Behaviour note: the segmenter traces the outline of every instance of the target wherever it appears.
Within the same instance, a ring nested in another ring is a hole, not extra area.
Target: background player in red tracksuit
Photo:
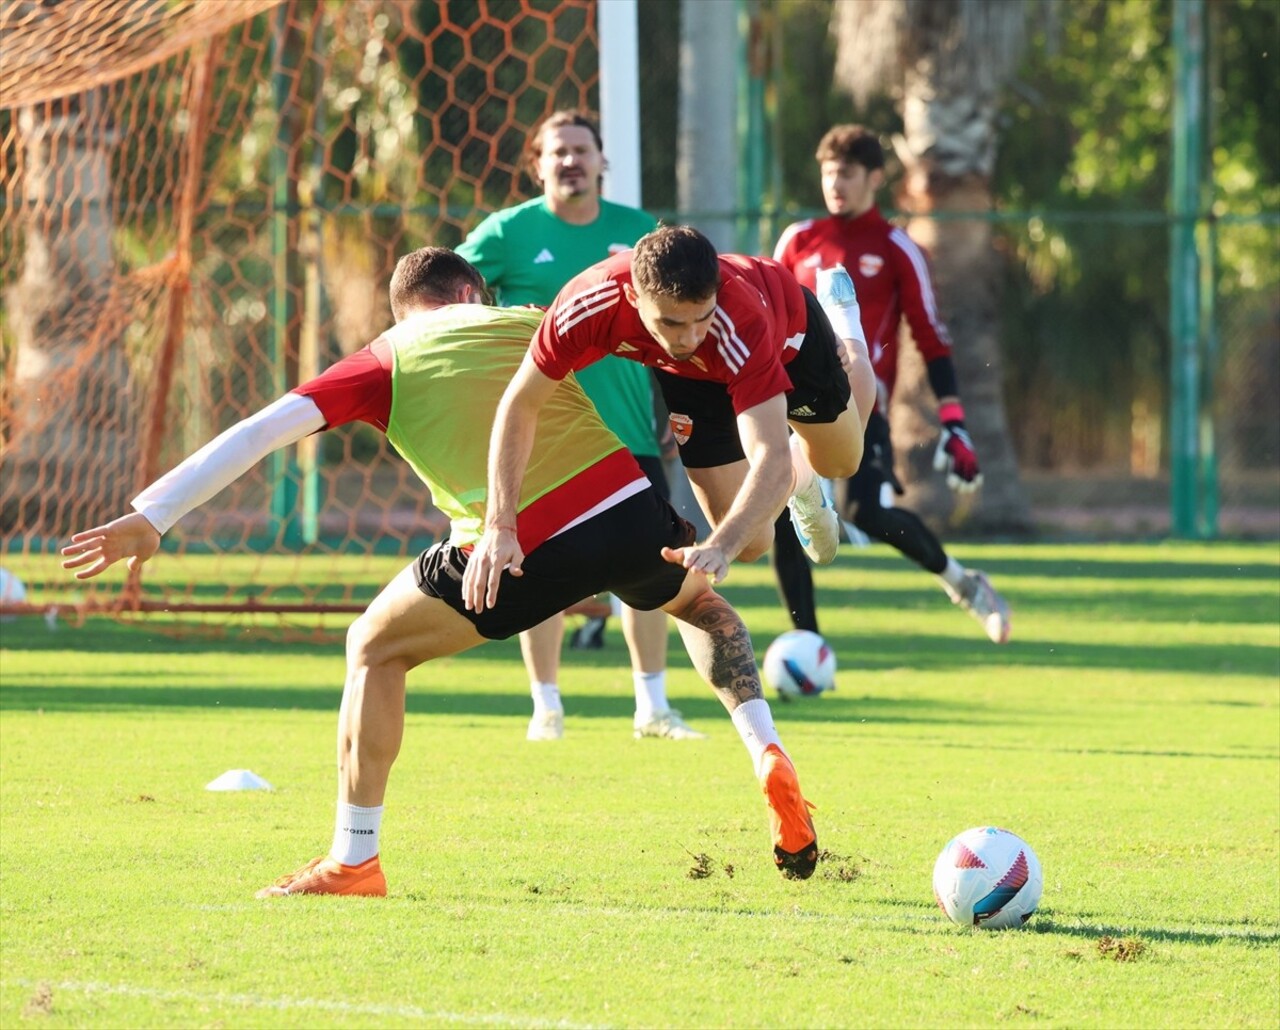
[[[826,132],[817,149],[824,201],[831,216],[792,224],[782,233],[773,256],[811,289],[818,270],[843,264],[855,284],[867,346],[877,378],[878,403],[867,424],[862,462],[855,476],[836,483],[837,505],[843,517],[869,537],[887,542],[938,578],[951,599],[977,618],[993,642],[1004,643],[1010,635],[1010,607],[980,571],[967,569],[947,554],[939,540],[915,513],[893,506],[893,495],[904,492],[893,471],[893,456],[887,417],[897,378],[900,322],[904,314],[926,366],[929,382],[938,400],[942,431],[934,461],[935,469],[946,471],[949,486],[961,492],[977,489],[982,478],[973,444],[966,429],[947,330],[940,319],[924,254],[903,229],[886,220],[875,204],[875,194],[884,182],[884,153],[878,138],[858,125],[838,125]],[[781,519],[775,531],[774,565],[783,597],[796,627],[818,631],[810,569],[788,525]]]

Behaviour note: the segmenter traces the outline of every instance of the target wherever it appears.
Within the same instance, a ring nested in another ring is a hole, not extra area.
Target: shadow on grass
[[[1091,546],[1082,546],[1078,555],[1068,552],[1066,557],[1019,556],[1014,558],[966,556],[964,544],[958,543],[947,549],[956,551],[956,558],[968,565],[979,567],[991,575],[1052,577],[1058,579],[1129,580],[1146,579],[1175,580],[1209,579],[1216,581],[1258,580],[1276,584],[1280,578],[1280,564],[1254,561],[1230,562],[1187,561],[1181,558],[1177,547],[1155,555],[1157,560],[1142,561],[1090,556]],[[884,572],[911,569],[910,562],[888,546],[876,546],[867,550],[842,548],[837,559],[838,566],[853,571],[863,568]]]
[[[1097,922],[1066,922],[1066,913],[1057,913],[1053,908],[1041,908],[1023,930],[990,931],[974,929],[968,932],[989,936],[1021,932],[1096,940],[1106,937],[1117,939],[1135,937],[1149,943],[1161,942],[1198,945],[1241,944],[1248,946],[1273,945],[1280,941],[1280,931],[1274,927],[1241,922],[1229,924],[1227,928],[1203,929],[1139,926],[1123,926]],[[933,935],[940,929],[947,932],[966,932],[966,928],[950,926],[935,904],[918,899],[874,897],[854,899],[854,905],[881,909],[888,907],[900,909],[919,920],[904,923],[896,928],[900,932]],[[1077,913],[1076,918],[1089,920],[1091,913]]]
[[[1079,616],[1139,624],[1210,624],[1275,625],[1280,619],[1280,584],[1269,590],[1263,586],[1216,595],[1148,589],[1109,592],[1105,589],[1060,591],[1049,587],[1028,588],[1010,584],[993,576],[993,582],[1005,593],[1013,609],[1015,634],[1025,626],[1034,627],[1037,616],[1048,618]],[[820,569],[815,577],[819,623],[823,622],[824,611],[835,609],[877,611],[889,610],[945,616],[951,605],[940,589],[934,591],[922,575],[919,588],[874,586],[858,587],[847,574],[838,583],[824,582]],[[782,606],[775,590],[767,585],[735,585],[729,584],[721,592],[742,612],[751,629],[754,621],[747,610],[777,610]],[[966,617],[957,611],[955,618]]]
[[[1027,928],[1034,933],[1060,935],[1091,939],[1136,937],[1148,942],[1164,942],[1203,945],[1212,945],[1224,943],[1238,943],[1250,945],[1268,945],[1280,942],[1280,930],[1253,928],[1241,923],[1241,929],[1199,930],[1156,927],[1122,926],[1091,923],[1082,925],[1066,923],[1047,915],[1036,915]]]
[[[261,710],[338,712],[342,685],[327,689],[204,685],[180,687],[166,683],[75,687],[45,686],[30,682],[6,683],[0,694],[0,711],[82,712],[160,709]],[[836,700],[773,706],[785,718],[789,713],[810,723],[871,724],[932,723],[951,725],[958,721],[1009,723],[1008,712],[989,712],[983,706],[929,699],[861,699],[843,705]],[[411,680],[405,706],[408,714],[486,717],[528,717],[531,701],[522,690],[446,692],[430,686],[414,686]],[[573,692],[564,698],[568,719],[630,718],[634,703],[629,689],[611,694]],[[680,698],[679,705],[686,718],[711,724],[728,721],[724,709],[708,689],[704,698]],[[131,677],[136,680],[164,680],[164,673],[150,672]]]

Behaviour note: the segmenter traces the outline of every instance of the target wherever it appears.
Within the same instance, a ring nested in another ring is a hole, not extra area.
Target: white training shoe
[[[634,723],[634,737],[638,739],[649,737],[677,740],[696,740],[707,739],[707,735],[693,729],[683,720],[679,711],[675,709],[670,709],[666,712],[655,716],[648,723]]]
[[[990,583],[985,573],[978,570],[968,570],[964,575],[961,586],[958,591],[947,585],[946,589],[953,602],[959,605],[977,619],[992,642],[999,644],[1007,642],[1011,633],[1011,613],[1009,605]]]
[[[807,556],[816,564],[825,565],[833,561],[838,551],[840,522],[833,506],[824,493],[818,478],[813,476],[808,488],[796,492],[789,498],[787,503],[792,523],[799,541]]]
[[[564,715],[562,710],[548,710],[541,712],[535,712],[529,723],[526,739],[530,741],[549,741],[562,739],[564,734]]]
[[[855,286],[848,272],[843,265],[838,264],[832,268],[822,268],[817,271],[815,277],[815,295],[822,307],[858,307],[858,303]]]

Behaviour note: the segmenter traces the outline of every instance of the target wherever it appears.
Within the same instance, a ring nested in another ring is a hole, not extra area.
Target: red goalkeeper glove
[[[982,484],[982,476],[974,447],[963,420],[963,410],[958,403],[948,403],[943,406],[939,413],[943,423],[942,431],[934,457],[934,470],[946,472],[948,486],[960,493],[972,492]]]

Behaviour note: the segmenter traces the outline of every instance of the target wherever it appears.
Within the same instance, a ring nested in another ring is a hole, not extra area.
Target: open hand
[[[88,579],[98,575],[121,559],[126,559],[129,570],[136,570],[159,550],[161,535],[142,514],[134,512],[116,519],[106,524],[76,533],[71,538],[71,542],[62,548],[60,553],[66,558],[61,565],[66,569],[81,569],[75,573],[76,579]]]
[[[704,574],[712,584],[718,584],[728,575],[729,561],[724,552],[718,547],[701,544],[696,544],[687,547],[677,548],[664,547],[661,552],[662,557],[667,561]]]

